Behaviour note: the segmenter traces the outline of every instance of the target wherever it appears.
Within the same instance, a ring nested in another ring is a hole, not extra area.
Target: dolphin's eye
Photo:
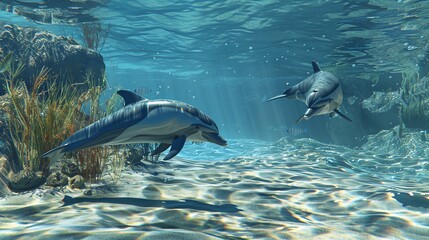
[[[318,92],[318,89],[314,89],[313,92]]]

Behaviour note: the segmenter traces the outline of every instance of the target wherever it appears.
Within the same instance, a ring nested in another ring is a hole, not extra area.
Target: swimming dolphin
[[[326,71],[322,71],[318,64],[314,60],[312,63],[314,73],[301,82],[285,90],[283,94],[268,99],[266,102],[281,98],[297,99],[302,101],[307,104],[308,110],[295,122],[297,123],[304,119],[307,120],[314,116],[319,115],[328,114],[332,117],[335,113],[347,120],[351,122],[349,118],[340,112],[339,113],[338,107],[342,104],[343,96],[342,89],[338,78],[331,73]]]
[[[60,146],[45,153],[40,157],[49,157],[53,162],[62,157],[65,153],[96,146],[151,142],[155,142],[162,143],[152,153],[152,155],[160,154],[171,146],[169,153],[164,157],[164,161],[170,159],[177,155],[183,147],[186,140],[198,142],[211,142],[225,147],[228,143],[220,136],[218,128],[211,118],[194,107],[185,103],[173,100],[148,100],[132,92],[120,89],[117,93],[125,99],[125,107],[112,114],[105,117],[78,131],[62,142]]]

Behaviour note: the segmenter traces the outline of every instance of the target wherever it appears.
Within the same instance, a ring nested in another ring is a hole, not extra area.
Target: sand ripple
[[[228,150],[228,158],[222,159],[200,159],[194,154],[191,160],[176,158],[167,164],[149,165],[137,172],[131,170],[125,171],[119,184],[106,186],[93,186],[93,196],[87,197],[80,191],[55,192],[48,189],[24,194],[9,196],[0,200],[0,233],[3,239],[56,239],[60,238],[99,239],[299,239],[429,239],[429,201],[427,195],[429,188],[425,182],[428,177],[427,164],[421,159],[407,159],[394,156],[379,156],[335,146],[310,141],[285,139],[273,144],[255,142],[250,149]],[[85,199],[65,206],[62,201],[65,195],[75,199]],[[232,144],[250,144],[237,141]],[[130,203],[123,199],[135,201]]]

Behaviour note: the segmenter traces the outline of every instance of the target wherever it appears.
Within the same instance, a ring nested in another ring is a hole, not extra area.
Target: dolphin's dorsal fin
[[[126,90],[120,90],[116,92],[123,98],[125,102],[125,106],[135,103],[142,100],[146,100],[146,99],[140,96],[133,92]]]
[[[321,70],[321,69],[317,62],[313,61],[312,60],[312,64],[314,73],[320,72]]]

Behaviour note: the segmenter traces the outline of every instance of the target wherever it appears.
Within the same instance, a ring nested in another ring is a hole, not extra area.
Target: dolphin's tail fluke
[[[50,160],[50,165],[62,158],[64,156],[65,152],[63,152],[63,151],[66,146],[60,146],[58,147],[53,149],[41,155],[40,158],[49,158]]]

